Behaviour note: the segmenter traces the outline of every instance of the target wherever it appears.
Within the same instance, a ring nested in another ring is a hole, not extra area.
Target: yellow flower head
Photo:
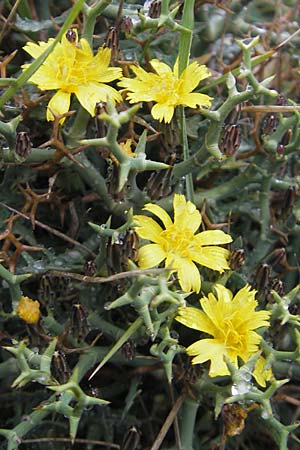
[[[263,387],[266,387],[266,381],[270,381],[274,378],[271,367],[266,369],[266,360],[264,357],[260,357],[257,361],[254,368],[253,374],[252,374],[258,384]]]
[[[40,303],[37,301],[35,301],[28,297],[22,296],[20,300],[16,311],[20,318],[24,320],[26,323],[30,324],[34,324],[38,322],[40,315]]]
[[[229,254],[228,250],[217,245],[230,243],[232,239],[229,235],[220,230],[211,230],[205,231],[195,234],[201,223],[202,218],[200,213],[192,202],[186,200],[184,195],[175,194],[173,203],[174,209],[174,223],[168,214],[159,206],[151,203],[145,205],[144,210],[148,211],[157,216],[161,221],[164,226],[164,230],[156,221],[149,217],[141,215],[133,216],[137,226],[136,231],[141,238],[149,240],[155,243],[146,245],[140,248],[138,254],[138,262],[141,269],[148,269],[156,266],[165,260],[165,266],[172,268],[174,272],[177,272],[180,285],[183,291],[188,292],[192,291],[199,292],[201,285],[201,280],[199,271],[194,262],[202,265],[214,270],[221,272],[229,268],[227,261]]]
[[[221,285],[215,285],[216,296],[210,292],[207,297],[203,297],[200,301],[202,311],[193,307],[182,307],[178,309],[179,314],[175,319],[188,327],[210,334],[214,338],[206,338],[195,342],[186,349],[188,354],[195,357],[191,360],[193,364],[199,364],[210,360],[211,362],[209,373],[210,377],[228,375],[229,373],[224,357],[226,357],[238,368],[238,357],[245,363],[258,351],[258,345],[261,340],[261,336],[253,330],[262,327],[268,327],[270,313],[264,310],[260,311],[255,311],[257,304],[255,297],[256,291],[251,289],[248,284],[243,288],[234,296],[230,290]]]
[[[147,72],[140,67],[130,66],[136,77],[132,79],[125,77],[117,84],[129,91],[127,97],[130,103],[146,102],[153,101],[157,103],[151,109],[152,118],[169,123],[173,116],[175,107],[179,105],[185,105],[195,109],[198,105],[204,107],[210,107],[212,99],[208,95],[192,92],[198,85],[200,81],[210,76],[210,73],[206,66],[200,65],[196,62],[191,63],[182,73],[179,77],[178,72],[178,61],[176,61],[173,70],[166,64],[154,58],[150,63],[155,72]]]
[[[105,84],[121,77],[122,73],[120,68],[109,67],[111,56],[111,50],[108,48],[100,48],[95,56],[88,42],[84,39],[78,40],[77,31],[73,30],[75,34],[75,41],[70,42],[64,34],[61,42],[57,43],[54,49],[44,62],[32,76],[29,81],[35,84],[42,90],[57,90],[57,92],[51,99],[48,105],[47,116],[47,120],[54,120],[51,110],[58,115],[65,113],[69,110],[70,104],[71,94],[75,94],[83,108],[85,108],[93,117],[95,114],[95,107],[97,102],[106,101],[108,97],[114,101],[121,101],[121,95],[113,88]],[[54,40],[49,38],[48,42],[40,42],[37,44],[29,42],[24,46],[24,50],[36,59]],[[29,64],[24,64],[23,69],[27,68]]]

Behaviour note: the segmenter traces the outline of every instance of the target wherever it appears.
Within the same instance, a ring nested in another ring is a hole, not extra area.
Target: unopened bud
[[[153,0],[150,5],[149,8],[148,12],[148,16],[151,18],[156,18],[160,17],[161,11],[161,0]]]
[[[124,16],[121,23],[121,29],[124,33],[129,34],[131,34],[133,29],[133,22],[130,16]]]
[[[245,262],[245,253],[243,249],[236,249],[232,251],[229,258],[229,265],[232,270],[236,270],[243,266]]]
[[[124,357],[128,360],[133,360],[135,356],[135,344],[131,341],[126,341],[121,348],[121,352]]]
[[[260,295],[265,295],[269,288],[271,266],[265,263],[260,265],[256,273],[256,276],[254,284],[258,291]]]
[[[275,291],[279,296],[283,296],[284,294],[284,285],[283,281],[277,278],[273,278],[271,282],[271,289]]]
[[[83,340],[86,336],[88,333],[88,326],[87,321],[86,314],[81,304],[73,304],[73,308],[71,322],[71,327],[72,335],[76,337],[79,340]]]
[[[113,60],[117,59],[119,51],[119,42],[118,31],[116,27],[115,26],[111,26],[108,30],[105,40],[105,47],[107,47],[111,49],[112,60]]]
[[[285,148],[288,144],[292,136],[292,130],[290,129],[289,128],[283,136],[280,142],[277,147],[277,152],[279,155],[283,155],[285,152]]]
[[[22,132],[18,132],[16,136],[16,146],[15,150],[17,155],[23,158],[27,158],[31,153],[32,149],[32,145],[29,134],[27,132],[23,131]]]
[[[92,276],[96,274],[97,268],[94,260],[87,260],[84,265],[84,274],[87,276]]]
[[[284,261],[286,257],[286,253],[285,248],[281,247],[283,248],[277,248],[271,252],[271,253],[267,259],[267,262],[270,266],[275,267],[279,264],[283,262],[283,259]]]
[[[227,156],[231,156],[235,154],[239,148],[240,146],[241,141],[240,128],[237,124],[232,124],[225,127],[224,133],[220,143],[220,149],[223,154]]]
[[[263,129],[262,130],[264,135],[269,135],[276,131],[277,126],[278,124],[278,120],[277,115],[272,113],[273,114],[268,114],[265,118],[263,125]]]
[[[72,43],[76,43],[77,37],[77,35],[74,29],[68,29],[65,35],[68,41]]]

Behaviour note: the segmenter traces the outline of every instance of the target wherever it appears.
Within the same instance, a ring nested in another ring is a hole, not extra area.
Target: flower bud
[[[280,142],[277,147],[277,152],[279,155],[283,155],[285,152],[285,148],[288,144],[292,136],[292,130],[290,129],[288,129],[283,136]]]
[[[61,384],[62,384],[66,383],[69,379],[71,375],[71,371],[67,363],[66,358],[64,352],[60,351],[55,351],[52,360],[52,369],[53,375],[57,381]]]
[[[121,29],[124,33],[129,34],[131,34],[133,29],[133,22],[130,16],[124,16],[121,23]]]
[[[243,249],[236,249],[232,251],[229,258],[229,265],[232,270],[237,270],[243,266],[245,262],[245,253]]]
[[[65,35],[68,41],[72,43],[76,43],[77,37],[77,35],[74,29],[68,29]]]
[[[73,304],[73,308],[71,322],[71,327],[72,335],[76,337],[79,340],[83,340],[86,336],[88,332],[88,326],[87,321],[86,314],[81,304]]]
[[[114,60],[117,59],[119,51],[119,42],[118,31],[116,27],[115,26],[111,26],[108,30],[105,40],[105,47],[107,47],[111,49],[111,54],[112,58],[110,59]]]
[[[87,260],[84,265],[84,274],[87,276],[92,276],[96,274],[97,268],[94,260]]]
[[[227,156],[231,156],[235,154],[239,148],[240,146],[241,141],[240,128],[238,125],[234,124],[230,124],[225,127],[223,136],[222,138],[219,146],[222,153]]]
[[[131,341],[126,341],[121,348],[121,352],[124,357],[128,360],[133,360],[135,356],[135,344]]]
[[[27,158],[31,153],[32,149],[32,145],[29,134],[27,132],[23,131],[22,132],[18,132],[16,136],[16,144],[15,151],[17,155],[23,158]]]
[[[262,130],[264,135],[271,135],[274,131],[275,133],[278,123],[278,119],[276,114],[274,113],[270,114],[269,114],[265,117]]]
[[[161,11],[161,0],[153,0],[150,4],[148,12],[148,16],[151,18],[156,18],[160,17]]]

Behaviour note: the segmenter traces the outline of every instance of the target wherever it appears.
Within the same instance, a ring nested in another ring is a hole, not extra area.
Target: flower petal
[[[46,48],[50,46],[54,40],[55,39],[51,38],[46,42],[41,41],[37,44],[32,42],[28,42],[23,48],[29,55],[36,59],[37,58],[46,50]]]
[[[190,328],[205,332],[209,334],[214,335],[215,332],[215,328],[213,323],[205,313],[196,308],[192,307],[181,307],[177,310],[179,315],[175,318],[177,321]]]
[[[192,356],[196,355],[192,360],[192,364],[200,364],[205,362],[211,359],[211,363],[209,372],[209,376],[213,377],[217,376],[221,376],[229,374],[227,366],[224,359],[224,355],[226,355],[225,345],[221,342],[214,339],[204,339],[194,343],[186,349],[188,354]]]
[[[173,202],[174,210],[174,224],[176,228],[181,229],[186,229],[193,233],[198,229],[201,223],[202,218],[200,212],[197,210],[195,205],[191,202],[186,200],[184,195],[175,194]]]
[[[207,96],[209,95],[198,93],[188,93],[184,94],[181,94],[179,98],[180,98],[180,104],[193,108],[196,108],[197,106],[202,107],[209,107],[211,106],[211,102],[214,98]]]
[[[53,95],[48,104],[47,111],[47,120],[49,121],[54,120],[54,117],[51,111],[58,115],[63,114],[69,111],[71,94],[70,93],[59,90],[58,92]]]
[[[200,264],[213,270],[218,270],[216,271],[222,272],[226,269],[230,269],[227,260],[229,256],[230,252],[226,249],[216,246],[206,246],[208,247],[203,247],[199,249],[193,247],[190,251],[191,258],[196,262]]]
[[[166,64],[162,62],[157,59],[152,59],[150,62],[151,65],[158,75],[162,76],[166,74],[172,75],[172,69]]]
[[[148,211],[157,216],[162,222],[165,227],[166,228],[167,228],[173,225],[173,223],[170,217],[166,211],[164,209],[157,205],[150,203],[149,203],[144,206],[143,210]]]
[[[181,287],[184,292],[189,292],[193,291],[199,293],[201,286],[201,279],[199,271],[197,267],[191,260],[181,258],[177,258],[174,254],[174,262],[172,266],[177,269],[179,283]]]
[[[165,251],[162,248],[162,247],[157,244],[149,244],[140,248],[138,252],[138,262],[139,266],[141,269],[145,269],[152,268],[160,264],[166,257]]]
[[[151,112],[152,115],[154,119],[161,121],[159,122],[165,121],[165,123],[170,123],[174,114],[174,106],[169,106],[168,104],[162,103],[157,103],[152,107]]]
[[[198,85],[200,81],[210,76],[212,74],[205,65],[200,65],[195,61],[186,67],[186,68],[182,73],[180,77],[181,82],[181,93],[188,93],[194,90]]]
[[[138,225],[135,229],[139,236],[140,237],[144,239],[147,239],[156,243],[157,243],[160,235],[163,230],[162,229],[157,222],[156,223],[153,219],[146,216],[139,215],[135,215],[134,220],[137,224]]]
[[[214,287],[215,292],[216,291],[218,299],[222,299],[225,303],[228,303],[232,301],[233,295],[231,291],[222,285],[218,284],[217,283]],[[233,305],[233,303],[230,304]]]
[[[197,245],[205,246],[206,245],[219,245],[226,244],[232,242],[232,239],[230,235],[225,233],[221,230],[206,230],[208,231],[203,231],[199,233],[195,236],[195,240],[197,241]]]
[[[89,84],[77,86],[74,91],[81,105],[89,112],[91,116],[95,117],[95,109],[96,103],[101,101],[106,102],[108,97],[109,98],[114,101],[121,101],[121,97],[119,93],[113,88],[109,86],[103,84],[89,83]]]

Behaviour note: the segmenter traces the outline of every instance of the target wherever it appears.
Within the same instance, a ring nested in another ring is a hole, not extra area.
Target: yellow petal
[[[181,83],[182,81],[181,88],[181,93],[187,93],[193,91],[198,85],[200,81],[210,76],[211,74],[207,67],[204,65],[200,65],[195,61],[186,67],[186,68],[182,73],[180,77]]]
[[[187,259],[179,258],[178,259],[175,255],[174,259],[174,263],[173,267],[177,269],[179,283],[181,287],[184,292],[189,292],[193,291],[199,293],[201,286],[201,280],[199,271],[195,264],[191,261]]]
[[[47,121],[54,120],[54,117],[51,111],[58,115],[63,114],[69,111],[71,94],[63,91],[59,90],[51,99],[48,104],[47,111]]]
[[[197,245],[205,246],[206,245],[215,245],[226,244],[232,242],[232,239],[230,235],[220,230],[208,230],[199,233],[195,236],[195,240],[197,243]]]
[[[205,362],[211,359],[211,363],[209,372],[209,376],[213,377],[217,376],[221,376],[229,374],[227,366],[224,359],[224,355],[226,355],[226,350],[224,344],[214,339],[203,339],[196,342],[190,346],[186,349],[188,354],[192,356],[196,355],[192,360],[192,364],[200,364]]]
[[[195,205],[191,202],[186,200],[184,195],[175,194],[173,202],[174,210],[174,224],[177,228],[186,229],[193,233],[198,229],[201,223],[201,213],[197,210]]]
[[[202,107],[209,107],[211,106],[211,102],[213,98],[207,95],[199,93],[188,93],[184,94],[181,94],[179,98],[180,98],[180,104],[178,101],[178,104],[184,105],[192,108],[196,108],[197,106]]]
[[[222,298],[224,302],[228,303],[232,301],[233,295],[231,291],[223,286],[224,285],[217,284],[214,286],[214,290],[216,291],[218,299],[220,299]],[[232,303],[231,304],[232,306]]]
[[[162,103],[157,103],[152,107],[151,112],[152,115],[154,119],[161,121],[159,122],[165,121],[165,123],[170,123],[172,119],[174,112],[174,106],[170,106],[166,104]]]
[[[41,41],[37,44],[32,42],[28,42],[23,48],[26,52],[34,58],[36,59],[37,58],[45,51],[48,46],[50,46],[54,39],[51,38],[46,42]]]
[[[173,225],[173,223],[170,217],[166,211],[159,206],[151,203],[149,203],[145,205],[143,209],[144,210],[148,211],[157,216],[162,222],[165,227],[166,228],[167,228]]]
[[[229,256],[230,252],[226,249],[216,246],[206,246],[208,247],[203,247],[199,250],[195,248],[190,251],[191,256],[194,261],[200,264],[213,270],[216,270],[222,272],[226,269],[230,269],[227,260]]]
[[[149,244],[140,248],[138,252],[138,262],[139,266],[141,269],[145,269],[152,268],[160,264],[166,257],[165,251],[157,244]]]
[[[136,222],[138,226],[135,229],[139,236],[140,237],[144,239],[147,239],[156,243],[158,242],[160,235],[163,230],[162,229],[157,222],[156,223],[153,219],[146,216],[139,215],[135,215],[134,218],[135,224]]]
[[[201,306],[203,310],[208,317],[215,326],[217,328],[222,328],[223,321],[224,317],[224,311],[221,310],[220,305],[220,304],[212,293],[208,293],[208,297],[203,297],[200,301]]]
[[[267,366],[266,364],[266,360],[264,357],[260,357],[257,361],[254,369],[253,374],[252,374],[258,384],[263,387],[266,387],[266,381],[270,381],[273,377],[272,369]]]
[[[249,302],[254,302],[254,307],[257,306],[257,301],[255,300],[255,296],[257,291],[253,289],[251,289],[251,286],[247,284],[243,288],[238,291],[234,297],[233,302],[236,305],[242,305],[249,304]]]
[[[79,42],[79,47],[82,51],[85,57],[91,58],[92,60],[93,56],[93,53],[91,48],[90,45],[86,39],[82,38],[81,38]],[[108,64],[109,66],[109,63]]]
[[[205,332],[209,334],[214,335],[215,331],[215,328],[213,323],[205,313],[196,308],[192,307],[181,307],[177,310],[179,315],[175,318],[177,321],[190,328]]]
[[[93,118],[95,114],[95,109],[96,103],[101,102],[101,101],[106,102],[108,97],[109,98],[114,101],[121,101],[121,97],[119,93],[113,88],[109,86],[101,84],[90,83],[86,85],[77,86],[74,91],[81,105],[89,112]]]
[[[166,64],[162,62],[157,59],[152,59],[150,62],[151,65],[158,75],[172,74],[172,69]]]

